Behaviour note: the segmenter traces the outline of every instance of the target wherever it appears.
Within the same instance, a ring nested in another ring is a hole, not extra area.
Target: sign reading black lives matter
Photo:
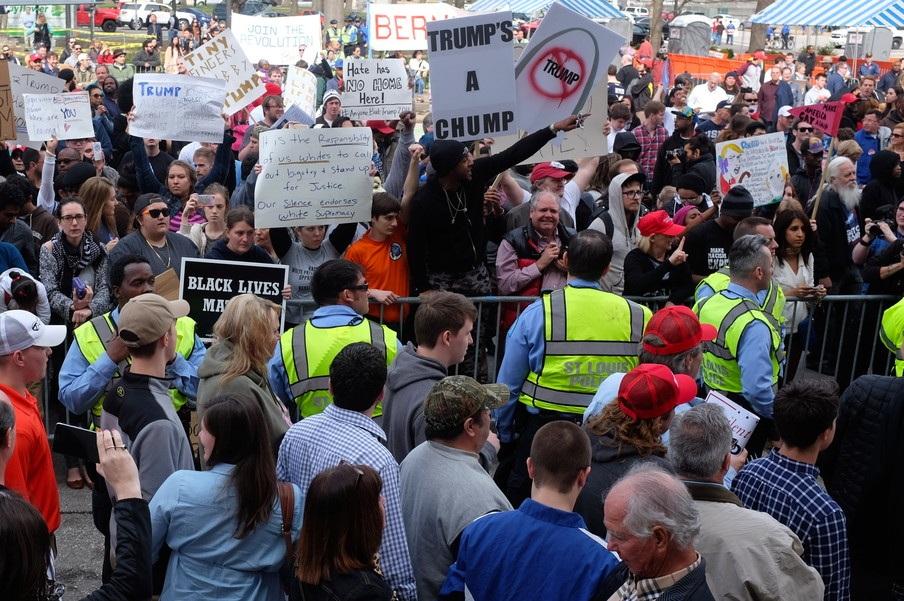
[[[196,333],[202,339],[212,339],[214,324],[223,312],[228,301],[236,295],[249,293],[282,305],[280,331],[284,328],[285,301],[282,297],[282,290],[288,283],[288,266],[257,263],[204,259],[182,258],[180,285],[180,298],[187,301],[190,306],[189,316],[197,322]]]
[[[431,70],[432,110],[434,121],[434,134],[437,139],[473,140],[477,138],[507,135],[516,131],[516,112],[517,102],[513,61],[513,28],[511,11],[504,11],[427,23],[427,31]]]

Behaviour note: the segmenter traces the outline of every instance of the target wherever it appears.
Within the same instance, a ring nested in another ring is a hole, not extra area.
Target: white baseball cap
[[[24,350],[33,346],[52,347],[59,345],[64,341],[66,334],[66,325],[45,325],[38,317],[31,313],[23,310],[10,310],[0,314],[0,356],[9,355],[17,351]]]
[[[780,107],[778,110],[778,116],[781,117],[791,117],[792,115],[790,111],[792,107],[791,107],[787,105]]]

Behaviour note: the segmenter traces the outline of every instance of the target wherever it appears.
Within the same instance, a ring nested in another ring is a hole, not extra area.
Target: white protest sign
[[[467,12],[445,3],[408,3],[404,4],[368,4],[368,42],[371,50],[382,51],[400,50],[404,51],[423,50],[427,49],[427,39],[426,26],[428,22],[445,20],[467,15]]]
[[[357,222],[370,220],[373,180],[369,173],[373,151],[372,131],[368,128],[294,128],[262,132],[260,136],[260,161],[263,166],[255,187],[255,227],[263,228]]]
[[[226,82],[226,97],[223,110],[227,115],[232,115],[265,94],[266,88],[260,76],[250,62],[232,32],[227,29],[183,58],[188,71],[192,76],[218,79]]]
[[[432,109],[434,121],[434,134],[437,139],[473,140],[478,138],[499,136],[516,132],[516,108],[515,77],[513,69],[513,31],[511,11],[505,11],[434,22],[427,24],[428,46],[430,52]]]
[[[555,2],[550,8],[516,65],[518,126],[528,133],[579,112],[587,102],[597,81],[606,82],[607,68],[625,41],[620,35]]]
[[[777,202],[780,202],[789,173],[784,132],[774,133],[716,143],[718,188],[723,196],[735,185],[742,185],[753,195],[755,207]]]
[[[520,164],[532,164],[540,162],[575,160],[606,155],[609,151],[606,136],[601,134],[607,119],[607,86],[604,81],[595,86],[588,101],[581,107],[579,112],[588,116],[583,122],[582,126],[568,132],[559,132],[556,137]],[[496,138],[492,152],[497,153],[509,147],[521,138],[532,132],[519,129],[518,135],[507,136]]]
[[[262,17],[250,16],[232,13],[232,30],[250,60],[256,63],[263,59],[274,65],[295,64],[300,58],[310,64],[317,62],[317,55],[322,46],[322,34],[319,14],[287,17]],[[298,53],[300,48],[304,48],[304,52]]]
[[[183,75],[155,74],[137,74],[134,79],[133,90],[135,110],[129,133],[138,137],[205,142],[221,142],[223,138],[224,124],[221,114],[224,102],[226,81]]]
[[[753,433],[760,419],[758,416],[747,410],[718,392],[710,391],[703,401],[720,405],[731,427],[732,433],[732,454],[738,454],[743,450]]]
[[[293,65],[288,67],[287,75],[282,96],[286,105],[294,105],[309,115],[314,114],[316,101],[316,95],[317,85],[316,76],[308,70]]]
[[[25,116],[28,138],[35,143],[48,140],[55,136],[61,140],[94,138],[91,108],[87,92],[76,92],[59,94],[24,94]]]
[[[34,71],[9,62],[10,83],[16,126],[16,144],[25,145],[35,148],[40,148],[40,144],[29,141],[25,116],[24,94],[49,94],[65,92],[65,84],[62,79]],[[93,133],[88,137],[93,137]]]
[[[350,59],[345,60],[344,81],[344,91],[342,95],[342,114],[354,120],[389,120],[398,119],[400,112],[412,110],[412,92],[408,85],[408,73],[403,59]]]

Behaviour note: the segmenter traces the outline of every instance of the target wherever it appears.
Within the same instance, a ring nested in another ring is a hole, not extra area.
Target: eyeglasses
[[[812,127],[808,128],[806,127],[799,127],[797,130],[797,131],[805,133],[810,133],[814,131]]]
[[[102,98],[103,96],[102,94],[98,93],[96,94],[91,94],[91,97],[94,98]]]
[[[276,105],[271,104],[269,105],[265,105],[264,107],[265,109],[274,108],[284,108],[284,105],[280,104],[276,104]]]
[[[368,283],[365,282],[365,283],[353,286],[350,286],[346,289],[350,290],[361,291],[366,291],[370,288],[369,287]]]
[[[82,221],[86,219],[86,214],[77,214],[75,215],[69,215],[61,216],[61,221],[68,223],[78,222]]]
[[[345,465],[350,467],[356,473],[356,477],[354,486],[356,489],[364,475],[364,472],[359,468],[343,459],[339,463],[340,466]]]
[[[166,217],[170,216],[170,209],[167,207],[163,208],[157,209],[147,209],[146,214],[153,218]]]
[[[642,190],[623,190],[622,193],[623,196],[632,197],[641,197],[642,195]]]

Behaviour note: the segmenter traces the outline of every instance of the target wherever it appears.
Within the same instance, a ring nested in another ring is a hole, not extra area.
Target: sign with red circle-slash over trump
[[[515,68],[518,103],[518,128],[529,133],[571,115],[579,113],[589,100],[595,82],[605,80],[608,66],[624,42],[621,36],[558,3],[553,3],[521,56]]]

